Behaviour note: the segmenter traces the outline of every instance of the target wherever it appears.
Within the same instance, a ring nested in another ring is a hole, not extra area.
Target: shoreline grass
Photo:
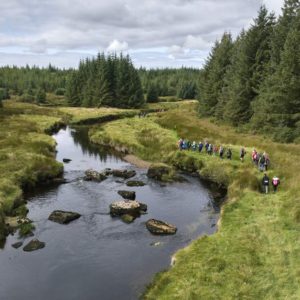
[[[260,136],[238,133],[232,128],[211,123],[207,120],[198,118],[194,108],[181,107],[140,120],[136,118],[129,121],[125,119],[92,128],[89,136],[94,143],[109,143],[113,146],[124,147],[134,154],[144,159],[159,160],[190,171],[197,171],[201,176],[228,187],[228,200],[222,208],[218,232],[214,235],[201,237],[176,254],[176,265],[167,271],[157,274],[143,296],[146,299],[288,299],[299,299],[300,293],[300,241],[299,237],[300,223],[300,194],[299,185],[300,179],[298,153],[300,153],[300,146],[292,144],[286,145],[273,142]],[[234,152],[233,161],[191,152],[181,152],[173,149],[179,136],[197,141],[206,139],[215,144],[221,144],[226,147],[230,146]],[[262,175],[252,163],[250,159],[252,147],[269,153],[272,166],[268,176],[276,175],[281,178],[282,183],[277,194],[262,195],[259,190]],[[147,150],[139,139],[138,128],[141,128],[141,135],[148,130],[152,133],[148,135]],[[247,153],[245,163],[240,163],[238,155],[241,146],[246,148]],[[171,137],[163,143],[164,135]],[[155,143],[160,137],[162,141]]]
[[[62,174],[63,170],[63,165],[55,160],[55,149],[56,145],[54,139],[47,134],[52,129],[58,126],[62,123],[63,115],[55,110],[41,107],[32,104],[20,103],[13,101],[4,101],[4,106],[0,111],[0,170],[1,174],[0,183],[0,240],[4,241],[6,232],[5,223],[5,216],[10,215],[19,214],[23,203],[23,191],[32,188],[39,182],[45,182]]]

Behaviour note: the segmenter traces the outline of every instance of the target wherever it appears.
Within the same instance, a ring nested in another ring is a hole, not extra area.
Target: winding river
[[[28,198],[29,218],[33,220],[36,227],[35,237],[46,243],[46,248],[28,253],[21,249],[15,249],[10,245],[19,240],[17,234],[8,237],[5,247],[0,253],[0,300],[41,299],[88,300],[137,299],[156,272],[169,268],[171,255],[201,235],[215,232],[218,213],[213,207],[209,191],[195,178],[186,176],[187,182],[164,185],[146,178],[146,170],[137,168],[103,148],[90,144],[87,137],[87,128],[65,128],[53,136],[57,142],[57,160],[61,162],[65,158],[71,158],[71,162],[65,165],[65,177],[69,183],[40,189]],[[148,204],[148,214],[143,215],[130,224],[125,224],[118,218],[112,218],[109,214],[109,203],[120,199],[117,190],[136,190],[138,201]],[[84,171],[90,168],[101,170],[105,168],[135,169],[137,173],[135,179],[144,181],[148,184],[143,187],[128,188],[120,178],[111,177],[100,183],[82,181]],[[151,218],[159,219],[178,226],[177,234],[172,236],[155,236],[149,233],[144,222]],[[81,218],[67,225],[61,225],[48,220],[49,213],[57,209],[74,211],[83,214]],[[27,238],[24,242],[25,245],[31,238]]]

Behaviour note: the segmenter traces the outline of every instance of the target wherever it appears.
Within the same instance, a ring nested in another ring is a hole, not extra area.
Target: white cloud
[[[158,0],[113,0],[107,1],[83,0],[53,0],[49,1],[31,0],[11,0],[9,1],[0,1],[0,43],[1,51],[9,54],[10,48],[19,48],[24,54],[23,59],[25,65],[29,59],[28,53],[39,56],[37,60],[46,62],[50,57],[47,53],[58,53],[67,55],[70,51],[79,53],[88,52],[92,54],[105,50],[114,52],[125,51],[131,51],[133,59],[139,49],[147,49],[139,55],[139,61],[143,61],[143,53],[150,52],[156,57],[160,54],[164,55],[166,66],[188,63],[203,60],[203,55],[209,51],[212,42],[221,37],[224,31],[230,31],[235,37],[243,27],[247,27],[256,16],[260,5],[264,2],[270,10],[280,11],[283,0]],[[145,64],[150,64],[156,60],[148,60],[144,57]],[[18,62],[22,62],[22,57],[18,57]],[[154,48],[161,50],[152,52]],[[160,57],[162,64],[164,59]]]
[[[116,39],[112,41],[109,45],[106,50],[109,52],[120,52],[128,50],[128,43],[124,41],[122,42],[121,42]]]

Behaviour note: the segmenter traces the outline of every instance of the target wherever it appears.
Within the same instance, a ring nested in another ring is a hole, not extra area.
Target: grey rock
[[[100,182],[106,179],[107,179],[107,177],[104,173],[100,173],[94,170],[90,169],[86,171],[85,174],[84,180],[89,181],[93,181]]]
[[[16,249],[20,248],[23,244],[23,242],[17,242],[11,245],[11,246]]]
[[[134,177],[136,175],[136,171],[132,170],[112,170],[112,175],[116,177],[120,177],[126,179],[128,179]]]
[[[34,251],[41,249],[45,247],[45,243],[38,240],[38,239],[34,239],[30,241],[27,245],[23,247],[23,251],[29,252]]]
[[[126,185],[130,187],[134,187],[143,186],[145,185],[145,183],[141,181],[137,181],[131,180],[132,181],[127,181]]]
[[[175,226],[159,220],[151,219],[146,222],[146,226],[147,228],[152,234],[161,235],[175,234],[177,230],[177,229]]]
[[[51,213],[48,219],[54,222],[56,222],[62,224],[67,224],[81,217],[81,216],[79,213],[66,211],[56,210]]]

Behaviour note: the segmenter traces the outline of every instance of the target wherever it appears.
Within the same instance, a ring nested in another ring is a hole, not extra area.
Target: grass
[[[233,128],[218,125],[204,119],[198,119],[194,104],[186,107],[181,107],[143,119],[125,119],[109,123],[101,127],[97,126],[90,131],[91,141],[127,147],[129,151],[145,159],[168,162],[182,169],[199,172],[202,176],[227,187],[228,191],[228,199],[222,208],[218,232],[211,236],[205,236],[193,242],[186,248],[176,252],[176,265],[167,271],[157,274],[143,296],[146,299],[300,299],[300,293],[300,191],[299,187],[300,177],[299,145],[275,143],[263,137],[239,133]],[[282,183],[277,194],[262,195],[259,190],[262,174],[251,164],[250,155],[253,147],[260,151],[267,151],[270,156],[272,169],[268,172],[270,177],[276,174],[281,178]],[[197,141],[207,139],[213,143],[233,148],[233,160],[229,161],[193,152],[178,152],[174,148],[179,137]],[[242,145],[246,148],[247,153],[244,164],[240,162],[238,155]]]
[[[91,123],[89,124],[100,122],[102,118],[104,121],[120,117],[129,117],[134,115],[138,113],[138,110],[130,109],[107,108],[103,107],[104,108],[90,108],[70,107],[63,107],[58,110],[64,114],[68,114],[70,118],[69,123],[74,124],[84,124]]]
[[[43,108],[30,104],[20,103],[12,101],[5,101],[4,106],[0,111],[0,171],[1,175],[0,182],[0,239],[4,239],[4,219],[5,215],[10,215],[21,212],[17,209],[23,203],[22,198],[23,190],[34,187],[38,183],[56,177],[63,172],[63,165],[55,161],[55,141],[49,136],[45,134],[49,129],[62,121],[62,114],[53,109]]]

